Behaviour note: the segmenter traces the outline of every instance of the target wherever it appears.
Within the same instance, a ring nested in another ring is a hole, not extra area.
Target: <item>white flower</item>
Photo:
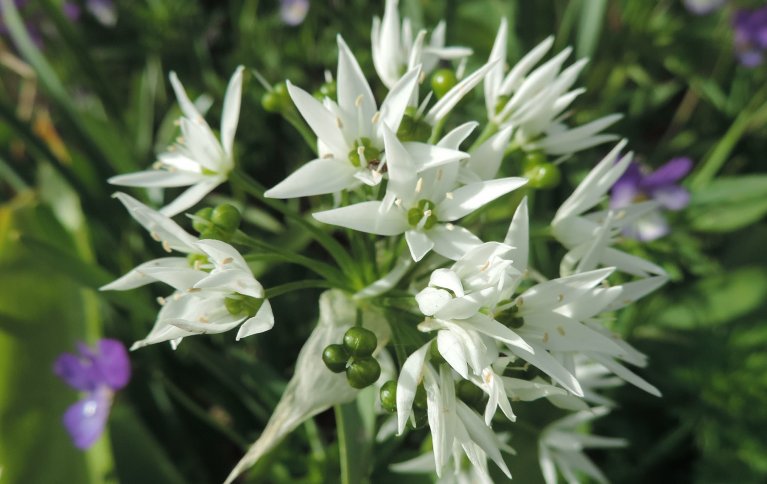
[[[240,325],[236,340],[273,328],[274,319],[270,303],[265,297],[263,288],[254,277],[242,256],[231,245],[215,240],[201,240],[194,245],[207,257],[213,269],[209,272],[199,269],[176,270],[164,268],[151,271],[150,276],[173,287],[177,292],[162,301],[163,306],[152,329],[147,337],[134,343],[131,350],[166,341],[173,341],[176,346],[181,338],[197,334],[209,334],[226,332]]]
[[[581,425],[609,413],[605,407],[598,407],[593,409],[576,413],[551,423],[543,430],[539,439],[539,461],[546,484],[555,484],[559,481],[557,475],[558,469],[568,483],[582,482],[579,472],[585,474],[599,483],[607,484],[607,480],[603,473],[597,468],[583,451],[589,448],[614,448],[623,447],[627,444],[624,439],[604,437],[585,434],[575,430]]]
[[[599,266],[610,266],[626,273],[641,277],[660,276],[654,280],[661,284],[665,281],[665,271],[657,265],[633,255],[621,251],[609,246],[617,240],[625,227],[652,210],[658,208],[656,202],[651,201],[634,204],[617,210],[606,210],[585,214],[603,200],[607,192],[625,171],[632,159],[632,152],[619,159],[620,151],[626,146],[626,141],[622,141],[595,166],[558,210],[551,224],[553,236],[569,250],[568,254],[564,257],[560,268],[562,274],[571,274],[590,270]]]
[[[437,475],[441,476],[450,459],[459,459],[460,454],[464,453],[476,470],[483,476],[489,478],[486,461],[488,456],[510,479],[511,475],[501,455],[501,449],[506,447],[476,412],[461,401],[456,399],[454,382],[451,369],[441,364],[438,371],[426,360],[430,342],[409,356],[402,367],[397,384],[396,398],[397,402],[398,432],[402,433],[408,420],[413,413],[412,407],[418,385],[423,383],[427,397],[427,415],[432,437],[435,466]]]
[[[200,252],[196,245],[198,239],[184,231],[181,227],[168,217],[148,207],[127,194],[118,192],[113,195],[126,207],[132,217],[142,225],[156,241],[161,242],[163,249],[167,252],[177,251],[186,254],[194,254]],[[174,271],[180,273],[194,271],[186,257],[164,257],[147,262],[140,265],[116,280],[100,288],[100,290],[127,290],[139,287],[158,280],[152,275],[164,271]]]
[[[399,126],[410,98],[417,86],[420,67],[415,67],[405,74],[390,91],[379,109],[363,73],[356,60],[340,35],[338,39],[339,54],[337,78],[338,103],[326,97],[323,104],[305,91],[288,83],[288,91],[298,110],[318,137],[319,157],[305,164],[276,186],[266,192],[267,196],[275,198],[289,198],[334,193],[353,188],[361,184],[376,185],[382,181],[385,167],[383,134],[384,126],[396,132]],[[418,143],[409,143],[407,147],[417,154],[422,166],[434,166],[458,159],[464,155],[453,150],[445,150]]]
[[[375,68],[384,85],[390,88],[394,86],[402,73],[422,63],[424,74],[428,74],[437,64],[439,60],[455,60],[471,55],[472,50],[464,47],[445,47],[445,21],[440,22],[431,35],[429,45],[418,49],[414,41],[412,27],[409,18],[404,18],[400,27],[400,21],[398,11],[398,0],[387,0],[383,20],[374,17],[371,33],[372,53]],[[425,30],[418,34],[420,38],[425,35]]]
[[[183,114],[179,121],[182,135],[178,143],[159,155],[159,160],[151,170],[112,177],[109,182],[116,185],[143,187],[171,187],[192,186],[161,210],[164,215],[173,216],[193,206],[216,187],[227,179],[234,166],[233,153],[233,142],[239,118],[243,72],[244,68],[240,66],[236,70],[229,82],[225,97],[221,125],[221,142],[217,137],[190,100],[174,72],[169,76]]]
[[[493,200],[525,184],[527,180],[523,178],[508,178],[472,183],[456,189],[459,164],[449,163],[439,167],[425,170],[419,175],[415,160],[390,130],[385,128],[384,132],[389,178],[386,195],[383,201],[369,201],[313,214],[315,218],[322,222],[374,234],[390,236],[404,233],[413,259],[419,261],[432,250],[450,259],[458,259],[470,248],[480,244],[480,240],[467,229],[453,225],[452,222],[465,216]],[[443,149],[456,147],[470,132],[473,126],[466,124],[447,134],[439,144]]]
[[[586,63],[584,59],[561,71],[563,65],[571,51],[569,47],[537,68],[532,69],[545,55],[553,45],[553,37],[547,38],[526,55],[504,76],[508,30],[507,21],[503,18],[489,60],[503,62],[496,63],[486,77],[484,83],[487,118],[498,125],[510,125],[514,127],[513,142],[527,151],[540,150],[553,155],[567,155],[615,139],[613,135],[598,134],[623,116],[617,114],[609,115],[577,128],[569,128],[561,121],[567,116],[563,113],[578,96],[583,93],[584,89],[571,89],[578,75]]]

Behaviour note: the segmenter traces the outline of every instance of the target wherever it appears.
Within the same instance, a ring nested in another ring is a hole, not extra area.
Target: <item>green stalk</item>
[[[291,282],[269,288],[265,290],[265,298],[275,298],[281,295],[289,293],[297,290],[319,288],[325,289],[333,287],[328,281],[320,280],[311,280],[307,279],[307,280]]]
[[[479,136],[474,142],[469,149],[470,151],[476,148],[492,136],[497,132],[499,127],[496,123],[492,122],[488,122],[484,129]]]

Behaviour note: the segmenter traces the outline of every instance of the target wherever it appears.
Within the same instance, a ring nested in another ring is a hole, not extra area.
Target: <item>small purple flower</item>
[[[296,26],[302,23],[308,13],[309,7],[309,0],[280,0],[280,15],[283,22],[288,25],[292,26]]]
[[[96,441],[103,431],[111,408],[114,392],[126,386],[130,378],[131,369],[127,351],[122,342],[112,339],[101,339],[93,349],[81,343],[77,344],[78,354],[62,353],[54,364],[54,373],[67,383],[71,387],[86,394],[82,399],[68,408],[63,417],[63,423],[77,448],[86,449]]]
[[[767,5],[758,9],[752,10],[738,10],[733,17],[732,24],[734,32],[734,36],[735,48],[741,64],[747,67],[755,67],[761,64],[764,60],[764,55],[767,50]]]
[[[671,160],[653,172],[646,173],[638,163],[632,162],[624,174],[612,187],[610,204],[611,208],[616,209],[627,207],[633,203],[645,200],[654,200],[659,204],[659,208],[674,211],[680,210],[688,205],[690,196],[688,191],[677,183],[690,172],[693,164],[689,158],[679,157]],[[670,230],[667,221],[659,210],[646,215],[624,231],[625,235],[643,241],[649,241],[657,239],[667,234]]]

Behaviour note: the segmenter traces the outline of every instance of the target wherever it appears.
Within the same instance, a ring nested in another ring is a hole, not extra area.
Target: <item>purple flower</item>
[[[685,157],[678,157],[671,160],[654,171],[649,173],[643,172],[642,167],[637,163],[632,162],[624,174],[612,187],[610,204],[611,208],[616,209],[627,207],[633,203],[645,200],[654,200],[659,204],[659,208],[674,211],[681,210],[689,204],[689,192],[677,183],[688,174],[692,167],[692,161]],[[644,241],[650,241],[665,236],[669,231],[669,225],[659,209],[646,215],[624,231],[625,235]]]
[[[112,403],[114,392],[126,386],[130,378],[131,370],[127,350],[121,342],[113,339],[101,339],[93,349],[81,343],[77,344],[78,354],[62,353],[54,364],[54,373],[67,383],[71,387],[86,394],[82,399],[68,408],[63,417],[64,426],[70,434],[76,447],[83,449],[90,447],[103,432]]]
[[[288,25],[292,26],[296,26],[302,23],[309,9],[309,0],[280,0],[280,15],[283,22]]]
[[[754,10],[738,10],[733,17],[732,24],[734,32],[734,38],[735,48],[741,64],[747,67],[755,67],[761,64],[764,59],[764,54],[767,49],[767,6]]]

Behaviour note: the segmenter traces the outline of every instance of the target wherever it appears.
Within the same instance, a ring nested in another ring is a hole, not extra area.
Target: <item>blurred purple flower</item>
[[[724,5],[725,0],[682,0],[687,10],[697,15],[704,15],[710,13]]]
[[[691,159],[684,157],[679,157],[669,161],[653,172],[646,173],[638,163],[632,162],[624,174],[612,187],[610,206],[614,209],[624,208],[636,202],[646,200],[655,200],[659,205],[659,210],[651,212],[638,220],[635,224],[625,230],[624,235],[643,241],[649,241],[657,239],[667,234],[670,230],[667,222],[660,209],[675,211],[681,210],[688,205],[690,196],[688,191],[677,183],[690,172],[693,164]]]
[[[296,26],[302,23],[308,13],[309,7],[309,0],[280,0],[280,15],[283,22],[288,25],[292,26]]]
[[[740,10],[735,13],[732,20],[732,24],[734,31],[734,36],[735,48],[741,64],[747,67],[755,67],[763,63],[765,51],[767,51],[767,6],[752,10]]]
[[[86,393],[82,399],[68,408],[63,417],[63,423],[77,448],[86,449],[96,441],[103,431],[111,408],[114,392],[126,386],[130,378],[131,369],[127,351],[122,342],[112,339],[100,339],[93,350],[80,342],[77,346],[78,354],[62,353],[54,364],[54,373],[67,383],[70,387]]]

